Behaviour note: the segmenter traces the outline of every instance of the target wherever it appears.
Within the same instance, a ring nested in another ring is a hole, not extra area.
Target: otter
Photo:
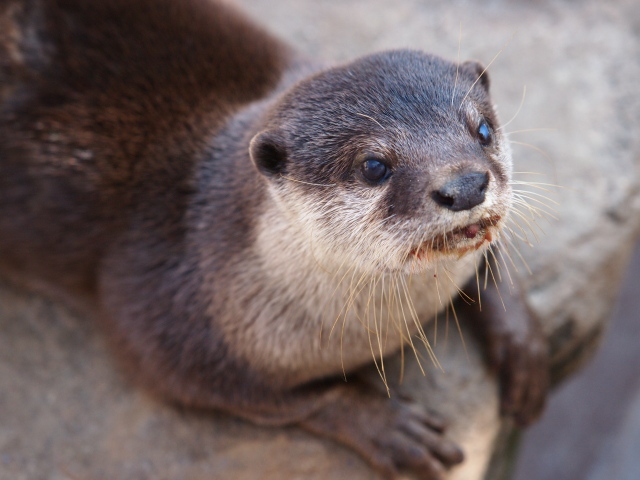
[[[462,451],[445,436],[445,423],[402,395],[362,379],[358,369],[425,338],[423,327],[473,276],[486,248],[499,237],[512,203],[510,152],[490,98],[488,73],[478,62],[453,63],[421,51],[401,50],[372,54],[343,65],[326,67],[300,55],[227,4],[209,0],[1,0],[0,13],[0,271],[14,280],[62,298],[99,323],[131,378],[168,401],[192,407],[222,410],[262,425],[297,425],[353,448],[389,479],[405,469],[424,479],[441,478],[447,468],[462,461]],[[476,324],[487,347],[488,361],[502,380],[502,411],[524,425],[539,415],[546,393],[546,346],[538,324],[515,291],[488,286]]]

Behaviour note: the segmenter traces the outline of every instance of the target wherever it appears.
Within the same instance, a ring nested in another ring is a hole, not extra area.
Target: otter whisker
[[[464,351],[468,361],[470,361],[470,359],[468,351],[464,337],[459,320],[457,316],[457,313],[455,309],[454,303],[452,298],[450,298],[449,306],[450,305],[451,306],[451,310],[453,314],[455,322]]]
[[[539,219],[547,220],[550,218],[554,220],[558,218],[542,209],[535,213],[535,207],[533,207],[527,203],[518,202],[514,201],[512,208],[512,212],[513,216],[509,219],[514,225],[519,225],[516,219],[522,220],[529,230],[534,236],[536,241],[540,241],[535,231],[538,230],[544,234],[545,230],[538,222]],[[521,206],[527,209],[526,213],[520,210]]]
[[[381,294],[380,299],[380,323],[378,324],[375,313],[375,306],[374,309],[374,324],[377,338],[379,358],[381,370],[383,375],[383,380],[386,386],[387,385],[385,365],[384,364],[384,352],[382,342],[382,326],[383,304],[383,297]],[[384,280],[384,275],[382,275],[380,280]]]
[[[366,286],[366,282],[359,290],[358,287],[367,276],[364,272],[358,281],[355,288],[353,286],[353,274],[352,279],[349,289],[350,297],[344,307],[344,313],[340,312],[333,325],[329,335],[329,339],[342,313],[342,321],[340,339],[340,349],[341,365],[344,376],[346,380],[346,369],[344,363],[343,347],[344,345],[344,332],[349,311],[350,311],[355,299]],[[356,318],[360,318],[356,310],[356,312]]]
[[[367,323],[367,329],[368,335],[367,335],[372,356],[375,367],[389,394],[390,392],[387,381],[383,362],[381,354],[379,361],[375,351],[371,336],[375,333],[378,340],[378,347],[379,345],[379,336],[376,329],[377,325],[375,317],[375,305],[372,309],[372,301],[375,295],[375,289],[379,279],[374,278],[369,283],[369,293],[365,311],[365,315]],[[373,316],[374,328],[369,327],[372,317],[370,310],[372,311]]]
[[[458,293],[464,302],[468,304],[477,303],[468,294],[457,285],[451,276],[450,272],[445,268],[446,269],[443,269],[450,282],[454,287],[454,288]]]
[[[387,347],[392,325],[397,331],[397,325],[394,313],[395,304],[392,296],[393,274],[389,275],[384,275],[386,282],[381,285],[383,286],[381,298],[384,299],[386,298],[386,302],[380,301],[386,304],[386,317],[387,319],[385,327],[385,331],[384,346]]]
[[[418,338],[422,341],[433,364],[438,368],[442,368],[430,344],[421,324],[417,313],[414,306],[405,281],[401,277],[401,284],[403,288],[408,307],[409,308],[411,317],[419,333]]]
[[[360,277],[354,289],[353,285],[353,281],[355,274],[355,268],[351,268],[352,274],[351,282],[349,288],[349,295],[347,300],[339,312],[332,326],[329,335],[330,339],[336,326],[341,317],[343,318],[342,327],[344,328],[345,323],[348,311],[350,310],[357,295],[361,290],[356,290],[364,278],[366,278],[366,273],[363,273]]]
[[[395,215],[397,214],[391,214],[380,221],[380,225],[382,226],[391,219],[397,216]]]
[[[361,287],[356,286],[356,291],[351,292],[347,304],[348,305],[347,309],[350,310],[355,302],[356,298],[363,292],[365,288],[373,283],[374,287],[377,283],[380,277],[374,283],[374,279],[365,272],[361,276],[358,284],[362,283]],[[358,310],[356,308],[355,312],[356,318],[365,328],[369,328],[368,323],[365,325],[364,320],[360,315]],[[366,280],[363,284],[362,282],[366,277]]]
[[[446,230],[443,229],[443,233],[442,234],[444,242],[445,250],[450,250],[450,249],[447,236],[446,233],[447,233]]]
[[[344,280],[349,273],[355,270],[355,266],[350,266],[345,272],[341,279],[337,283],[329,299],[325,303],[326,306],[335,296],[337,292],[340,288]],[[332,326],[329,336],[330,337],[341,314],[342,308],[339,312],[337,317]],[[322,333],[324,329],[324,321],[326,316],[323,316],[323,319],[321,323],[321,331],[320,333],[322,338]],[[332,279],[340,272],[339,268],[336,273]]]
[[[530,148],[535,151],[543,155],[548,162],[553,165],[553,161],[549,154],[541,148],[531,144],[510,139],[509,138],[509,143],[512,144],[518,145]]]
[[[475,274],[477,290],[479,311],[482,311],[481,290],[480,285],[479,271],[478,270],[477,256],[474,256],[474,262]]]
[[[522,220],[526,225],[530,227],[530,231],[533,235],[537,242],[539,242],[539,239],[534,228],[532,228],[531,223],[535,224],[539,228],[540,228],[533,219],[528,218],[519,211],[516,207],[512,206],[511,213]],[[513,223],[519,226],[513,219],[511,219]]]
[[[497,131],[502,130],[516,119],[520,112],[523,106],[526,94],[526,85],[523,86],[523,91],[520,103],[515,113],[510,120],[503,124],[498,128],[496,129]]]
[[[549,219],[558,220],[558,217],[549,212],[543,208],[532,205],[526,201],[518,198],[515,198],[513,204],[526,209],[531,216],[531,222],[537,222],[537,220],[544,219],[548,220]]]
[[[403,301],[402,303],[400,300],[399,305],[400,306],[402,321],[403,319],[405,330],[406,328],[408,342],[415,356],[418,365],[422,373],[424,374],[424,370],[422,365],[420,359],[418,352],[414,344],[411,332],[404,309]],[[395,287],[399,296],[402,297],[400,290],[401,285],[397,281]],[[400,325],[400,331],[402,328]]]
[[[280,174],[280,177],[287,180],[297,183],[306,184],[306,185],[322,187],[334,187],[338,184],[317,184],[295,179],[284,175]]]
[[[489,261],[485,250],[485,253],[486,265],[491,276],[498,295],[502,304],[504,310],[506,311],[506,307],[499,288],[497,280]]]
[[[438,316],[438,311],[437,308],[435,314],[433,317],[433,344],[434,350],[437,346],[438,328],[438,320],[439,314]]]
[[[460,22],[459,25],[458,48],[456,67],[456,74],[453,87],[451,101],[451,106],[453,106],[454,102],[457,85],[459,73],[460,59],[461,40],[462,34],[462,22]]]
[[[536,234],[536,230],[540,232],[544,235],[546,230],[538,222],[538,218],[546,219],[546,217],[526,217],[525,213],[519,210],[519,208],[512,204],[512,210],[517,218],[519,213],[521,215],[524,217],[522,218],[526,223],[526,225],[534,235],[534,236],[538,242],[539,240]],[[511,219],[514,221],[515,223],[515,219]]]
[[[549,217],[555,220],[559,220],[556,216],[544,209],[547,208],[553,211],[552,207],[549,207],[536,199],[529,199],[525,197],[521,197],[520,195],[514,194],[514,204],[521,206],[527,209],[530,214],[534,217],[541,218],[545,218]],[[543,207],[539,207],[535,205],[532,205],[529,201],[541,204],[543,205]]]
[[[529,197],[535,197],[539,199],[543,199],[540,201],[547,201],[557,206],[560,206],[560,203],[554,200],[550,197],[548,196],[535,191],[520,189],[514,190],[514,192],[520,195],[526,195]]]
[[[498,251],[502,257],[506,256],[509,260],[511,264],[515,271],[519,273],[519,270],[512,257],[510,253],[510,248],[511,244],[508,237],[505,238],[497,242]]]
[[[513,180],[508,184],[512,185],[516,185],[531,186],[532,188],[536,188],[551,193],[553,192],[547,188],[543,188],[543,186],[549,187],[566,189],[571,190],[570,188],[560,185],[542,182],[534,182],[519,180]]]
[[[514,285],[510,270],[505,258],[504,254],[500,248],[496,248],[498,254],[496,255],[491,245],[489,249],[497,265],[499,264],[498,255],[502,261],[502,264],[507,277],[509,281],[510,285]],[[500,280],[502,283],[502,278]]]
[[[446,346],[448,344],[449,332],[449,328],[450,324],[449,319],[449,305],[447,304],[445,308],[445,314],[444,323],[445,327],[444,342]]]
[[[372,121],[382,128],[384,130],[386,130],[379,122],[370,116],[365,114],[359,113],[356,112],[355,114],[362,117],[366,118]]]
[[[557,206],[560,204],[543,195],[537,194],[537,192],[531,192],[523,190],[514,191],[514,196],[519,199],[527,203],[530,201],[542,206],[547,209],[555,213],[555,214],[559,214],[558,210],[547,203],[547,201]]]
[[[486,251],[483,252],[483,253],[485,269],[484,278],[483,290],[486,290],[487,288],[489,271],[488,258]]]
[[[332,308],[326,308],[334,299],[338,290],[342,285],[345,279],[350,273],[355,271],[355,266],[349,267],[344,273],[342,277],[339,281],[335,282],[335,280],[338,275],[343,269],[344,265],[348,259],[345,257],[336,269],[331,278],[331,283],[335,283],[335,287],[332,292],[323,303],[327,312],[331,312]],[[310,251],[316,265],[323,271],[328,274],[332,273],[322,265],[316,256],[313,240],[315,236],[313,233],[310,237]],[[320,340],[322,340],[324,330],[324,326],[327,314],[323,314],[320,326]],[[330,330],[329,339],[342,312],[342,309],[338,314]]]
[[[523,244],[534,249],[535,245],[529,239],[523,227],[514,219],[510,217],[509,222],[511,225],[516,227],[523,233],[524,237],[519,234],[508,224],[504,226],[503,234],[500,239],[500,245],[513,246],[516,251],[518,251],[518,246]],[[527,224],[528,231],[535,234],[533,226],[531,224]],[[539,228],[539,227],[534,221],[534,225]],[[536,235],[536,241],[538,240]],[[545,233],[541,230],[543,234]]]
[[[405,247],[401,250],[402,254],[402,258],[408,258],[411,254],[414,245],[421,245],[422,241],[421,240],[417,242],[415,240],[421,232],[415,232],[406,240]],[[413,253],[414,260],[418,261],[419,253],[419,247],[417,247]],[[413,265],[410,267],[413,269]]]
[[[511,218],[507,221],[511,224],[518,228],[522,232],[522,236],[507,224],[504,225],[503,230],[509,232],[516,238],[520,241],[531,247],[535,246],[530,242],[526,233],[522,227],[516,222]]]
[[[514,246],[514,247],[513,251],[516,253],[520,260],[524,265],[527,271],[531,276],[532,272],[528,264],[520,252],[519,249]],[[511,245],[506,243],[505,243],[505,245],[508,250]],[[531,246],[533,245],[528,245]]]
[[[513,191],[513,201],[514,203],[526,208],[533,217],[537,217],[542,216],[537,213],[534,209],[538,209],[547,212],[543,208],[553,209],[537,199],[529,198],[521,191]],[[533,203],[539,204],[535,206]]]
[[[401,340],[400,345],[400,363],[399,384],[402,384],[404,379],[405,363],[405,352],[404,350],[405,346],[405,342]]]
[[[498,52],[492,59],[484,69],[478,76],[462,99],[458,108],[459,111],[462,107],[464,101],[471,92],[473,88],[480,79],[504,50],[513,39],[517,32],[514,33]]]
[[[436,280],[435,285],[436,283],[436,291],[438,299],[438,302],[441,307],[443,306],[442,298],[440,293],[440,289],[438,271],[438,266],[439,262],[437,260],[435,263],[435,270],[434,277]]]
[[[424,341],[428,343],[427,338],[422,325],[420,321],[414,305],[413,300],[410,294],[410,289],[406,282],[405,278],[400,278],[400,284],[403,288],[405,298],[407,302],[407,308],[412,319],[416,327],[419,337]]]
[[[504,133],[507,135],[534,132],[548,131],[555,132],[559,130],[555,128],[546,128],[542,127],[540,128],[533,128],[517,130],[512,131]],[[544,175],[545,174],[537,173],[531,173],[536,174]],[[522,173],[520,172],[512,172],[515,173]]]
[[[398,300],[394,293],[394,289],[393,288],[395,280],[395,274],[392,272],[389,276],[387,283],[387,287],[384,294],[387,299],[387,319],[385,345],[388,345],[388,339],[391,329],[391,327],[402,337],[398,327],[399,318],[396,318],[397,300]]]

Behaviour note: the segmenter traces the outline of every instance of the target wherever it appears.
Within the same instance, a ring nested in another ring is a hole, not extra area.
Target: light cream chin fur
[[[242,341],[233,343],[242,350],[241,354],[256,370],[279,376],[279,380],[294,385],[304,381],[348,371],[398,350],[402,345],[413,346],[425,353],[423,325],[446,307],[459,290],[474,273],[481,260],[482,250],[470,253],[461,258],[439,255],[417,269],[404,259],[406,252],[398,251],[398,239],[378,224],[367,221],[376,205],[366,210],[365,205],[351,204],[351,210],[341,209],[346,224],[353,227],[341,237],[336,233],[340,227],[323,225],[315,208],[283,208],[283,201],[272,201],[260,218],[252,267],[239,274],[247,276],[241,283],[250,285],[257,275],[270,287],[268,294],[253,295],[250,302],[244,302],[247,317],[254,320],[243,326]],[[237,336],[238,325],[225,323],[228,338]],[[391,255],[396,264],[405,263],[401,268],[385,269]],[[309,199],[298,198],[292,205],[309,205]],[[371,246],[365,252],[359,251],[368,241]]]

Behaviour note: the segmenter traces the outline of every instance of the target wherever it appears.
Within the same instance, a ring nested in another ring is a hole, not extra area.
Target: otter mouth
[[[484,245],[492,242],[494,237],[492,230],[501,220],[501,216],[496,216],[498,215],[485,218],[476,223],[457,228],[451,231],[437,236],[423,243],[409,252],[408,259],[424,259],[435,253],[446,254],[453,254],[461,257],[469,252],[477,250]]]

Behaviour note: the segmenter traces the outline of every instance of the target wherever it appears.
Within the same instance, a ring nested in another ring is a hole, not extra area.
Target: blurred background
[[[640,474],[640,366],[640,349],[638,343],[640,327],[640,249],[637,246],[612,315],[611,323],[600,348],[593,359],[586,367],[560,385],[552,395],[542,420],[524,433],[514,480],[572,479],[595,480],[635,480]]]

